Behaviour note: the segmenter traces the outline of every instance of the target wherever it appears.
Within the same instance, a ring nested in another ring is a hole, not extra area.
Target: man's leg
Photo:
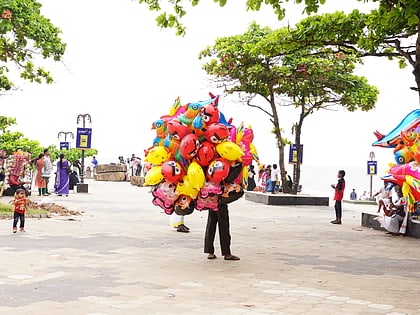
[[[222,254],[223,256],[227,256],[231,255],[230,245],[231,243],[230,226],[229,221],[228,206],[224,204],[220,204],[219,206],[219,210],[217,213],[218,220],[219,236]]]
[[[204,245],[204,251],[205,253],[214,254],[214,243],[216,228],[217,223],[218,219],[217,212],[216,212],[212,210],[208,210],[208,216],[205,234]]]

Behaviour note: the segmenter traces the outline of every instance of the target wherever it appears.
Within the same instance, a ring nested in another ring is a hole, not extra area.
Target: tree
[[[13,82],[16,78],[15,72],[19,73],[20,77],[31,82],[35,82],[40,83],[44,82],[49,83],[53,82],[52,77],[48,71],[41,66],[36,66],[36,63],[41,64],[40,57],[44,59],[51,59],[55,61],[60,61],[66,46],[61,40],[59,34],[62,32],[50,22],[51,21],[40,14],[41,4],[33,0],[2,0],[0,3],[0,91],[9,90],[14,86]]]
[[[411,88],[418,92],[420,99],[420,1],[416,0],[357,0],[361,2],[378,3],[378,8],[373,10],[368,14],[363,14],[356,10],[347,16],[342,13],[310,17],[300,22],[297,32],[301,37],[296,40],[302,40],[304,45],[308,45],[307,37],[314,39],[317,45],[326,45],[338,47],[345,52],[349,50],[357,51],[363,56],[385,57],[391,59],[396,57],[399,61],[400,67],[404,67],[408,64],[412,67],[416,86]],[[172,27],[177,29],[177,34],[182,36],[185,32],[185,28],[180,20],[187,13],[185,8],[180,0],[139,0],[140,3],[147,3],[151,11],[161,11],[165,3],[169,3],[173,10],[169,15],[165,11],[157,18],[157,22],[160,27]],[[246,0],[245,5],[246,10],[258,11],[263,3],[271,6],[279,19],[283,19],[287,14],[282,4],[291,0],[280,1],[276,0]],[[308,14],[317,13],[320,5],[324,4],[326,0],[295,0],[295,4],[304,4],[304,11]],[[228,0],[215,0],[220,6],[224,6]],[[199,4],[200,0],[189,0],[193,6]]]
[[[39,142],[35,140],[31,140],[27,138],[19,131],[15,132],[8,130],[8,128],[16,123],[16,119],[3,116],[0,116],[0,150],[6,151],[6,154],[9,155],[21,148],[22,151],[30,153],[32,158],[37,158],[41,152],[42,153],[45,148],[48,148],[53,159],[57,159],[60,153],[64,153],[69,161],[73,161],[81,158],[81,150],[73,148],[69,150],[61,151],[54,145],[50,145],[46,147],[41,146]],[[98,151],[95,149],[89,149],[85,151],[85,156],[91,156],[96,155]]]
[[[40,145],[38,141],[29,139],[25,137],[21,132],[13,132],[7,129],[12,125],[16,124],[16,119],[3,116],[0,116],[0,150],[4,150],[8,155],[20,149],[25,152],[29,152],[32,157],[37,157],[41,153],[43,149]]]
[[[328,47],[337,52],[356,54],[361,57],[385,57],[389,59],[397,58],[401,68],[410,65],[413,69],[416,86],[410,88],[418,92],[420,99],[420,1],[405,1],[412,6],[402,6],[398,9],[386,6],[387,1],[381,1],[381,6],[376,10],[372,10],[368,15],[355,10],[349,14],[339,12],[309,17],[297,23],[296,27],[290,39],[304,47]]]
[[[273,127],[279,149],[279,163],[284,192],[288,190],[285,167],[284,150],[289,141],[284,137],[282,127],[291,122],[281,121],[281,106],[295,106],[299,113],[297,121],[291,124],[294,130],[295,137],[294,142],[300,152],[301,136],[304,119],[319,109],[325,109],[340,105],[351,111],[359,109],[367,111],[373,108],[376,101],[378,92],[377,88],[369,85],[365,77],[359,77],[353,74],[354,65],[361,60],[356,56],[342,53],[336,53],[330,48],[307,48],[302,45],[297,45],[289,40],[294,29],[284,28],[273,31],[269,28],[262,28],[253,22],[245,34],[217,39],[214,46],[207,48],[200,53],[200,58],[211,58],[204,66],[205,71],[212,76],[217,84],[224,87],[227,93],[244,93],[247,97],[246,105],[259,109],[268,115]],[[299,163],[297,166],[292,193],[296,193],[299,185],[300,175]],[[262,105],[255,103],[256,97],[260,97],[266,102]]]

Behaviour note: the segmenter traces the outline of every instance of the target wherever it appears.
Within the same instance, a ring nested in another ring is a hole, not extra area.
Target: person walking
[[[59,157],[59,162],[58,160],[57,165],[56,178],[54,187],[55,189],[55,193],[59,196],[65,195],[68,196],[69,192],[69,174],[70,166],[69,162],[65,158],[65,156],[62,152]]]
[[[48,191],[49,179],[50,179],[53,167],[52,164],[50,153],[47,147],[45,150],[44,148],[43,166],[41,174],[45,181],[45,191],[43,195],[43,196],[47,196],[51,194]]]
[[[46,192],[46,182],[44,177],[42,177],[43,163],[44,154],[42,153],[40,153],[38,158],[35,162],[35,168],[36,172],[35,179],[35,185],[38,189],[38,196],[44,195]]]
[[[354,188],[353,188],[351,193],[350,194],[350,200],[357,200],[357,194]]]
[[[21,232],[25,232],[24,228],[25,220],[25,212],[27,211],[28,207],[28,200],[26,197],[26,193],[24,189],[22,188],[18,188],[14,194],[14,198],[11,202],[13,203],[14,207],[13,231],[13,233],[17,233],[17,225],[20,220],[20,224],[19,229]]]
[[[218,211],[208,210],[208,217],[205,234],[204,245],[204,253],[208,254],[207,259],[216,259],[217,257],[215,254],[214,243],[216,228],[218,225],[220,245],[221,247],[221,252],[225,260],[240,260],[240,258],[231,254],[231,248],[230,250],[231,240],[229,218],[228,209],[228,205],[219,202],[218,207]]]
[[[334,206],[336,215],[336,219],[330,222],[330,223],[335,224],[342,224],[342,200],[344,195],[345,185],[345,181],[344,177],[345,175],[345,171],[343,170],[339,170],[337,175],[338,179],[338,180],[337,184],[332,184],[331,186],[335,191],[334,198],[335,204]]]

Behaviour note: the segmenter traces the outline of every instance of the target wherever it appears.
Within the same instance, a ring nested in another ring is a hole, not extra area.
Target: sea
[[[301,164],[301,178],[300,183],[302,186],[302,194],[307,194],[325,197],[333,197],[335,191],[331,188],[331,184],[336,184],[338,179],[337,174],[340,168],[332,166],[325,166],[305,165]],[[349,199],[352,189],[355,189],[358,198],[365,192],[368,197],[376,192],[384,185],[380,177],[386,175],[385,171],[378,171],[378,175],[368,175],[366,164],[362,167],[341,167],[346,173],[345,177],[346,185],[344,199]],[[292,172],[287,171],[291,175]]]

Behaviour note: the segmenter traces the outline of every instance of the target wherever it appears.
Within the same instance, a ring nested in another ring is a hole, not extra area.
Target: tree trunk
[[[414,68],[413,72],[417,86],[417,92],[419,96],[419,104],[420,102],[420,24],[419,22],[417,31],[418,30],[416,42],[416,52]]]
[[[274,130],[276,138],[278,149],[279,168],[280,170],[282,185],[282,190],[284,193],[285,185],[286,181],[285,180],[285,172],[284,151],[284,143],[281,132],[278,114],[274,97],[274,93],[272,93],[270,99],[270,103],[273,115],[273,119],[272,122],[274,126]]]

